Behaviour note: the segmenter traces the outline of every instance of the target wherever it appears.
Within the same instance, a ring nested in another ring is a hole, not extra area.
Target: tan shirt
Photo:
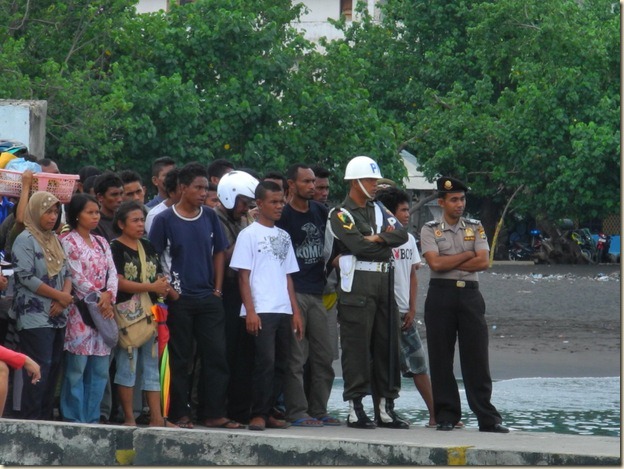
[[[456,254],[467,251],[472,251],[477,252],[483,250],[489,251],[489,247],[486,235],[482,225],[478,220],[463,218],[462,216],[456,225],[450,225],[443,221],[435,221],[426,223],[421,230],[421,250],[423,257],[426,252],[437,252],[440,256]],[[432,270],[430,278],[434,279],[448,279],[459,280],[478,281],[478,272],[468,272],[454,269],[446,272],[436,272]]]

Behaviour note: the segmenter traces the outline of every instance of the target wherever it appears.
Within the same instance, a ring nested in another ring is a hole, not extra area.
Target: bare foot
[[[123,424],[123,426],[133,427],[137,427],[137,425],[135,421],[125,421]]]

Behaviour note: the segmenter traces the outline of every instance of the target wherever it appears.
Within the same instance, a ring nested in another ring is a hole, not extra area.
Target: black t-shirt
[[[111,243],[111,249],[112,255],[118,275],[122,275],[127,280],[137,282],[141,282],[142,271],[138,251],[134,250],[115,239]],[[145,251],[147,268],[147,280],[150,284],[157,279],[157,275],[162,273],[162,268],[159,261],[159,257],[151,243],[146,239],[140,239]],[[117,303],[123,302],[129,300],[133,294],[124,292],[120,290],[117,295]],[[155,303],[157,299],[156,293],[150,293],[151,300]]]
[[[280,219],[276,222],[276,226],[282,228],[290,235],[300,271],[292,274],[295,291],[299,293],[322,295],[325,283],[323,251],[325,230],[328,213],[327,207],[315,201],[310,201],[308,211],[304,213],[296,211],[289,205],[285,206]]]

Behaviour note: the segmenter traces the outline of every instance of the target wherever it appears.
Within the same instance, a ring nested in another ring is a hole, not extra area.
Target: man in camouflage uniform
[[[443,212],[442,219],[424,224],[421,233],[421,251],[431,270],[431,278],[425,305],[425,319],[430,370],[437,430],[452,431],[461,418],[460,398],[453,370],[455,343],[458,339],[463,380],[469,406],[477,416],[480,431],[500,433],[506,433],[510,430],[501,425],[502,418],[490,401],[492,388],[488,356],[488,331],[484,316],[485,304],[478,286],[478,272],[486,270],[489,265],[489,248],[484,228],[478,220],[462,217],[465,207],[465,195],[468,189],[461,181],[447,177],[437,179],[438,202]]]

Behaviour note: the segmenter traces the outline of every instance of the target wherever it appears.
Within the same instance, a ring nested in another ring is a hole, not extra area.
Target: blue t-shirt
[[[299,272],[293,273],[292,277],[295,291],[298,293],[322,295],[324,289],[325,279],[323,251],[324,247],[324,237],[328,214],[328,209],[323,205],[315,201],[310,201],[308,212],[302,213],[292,208],[289,204],[284,207],[281,218],[276,222],[276,226],[280,227],[290,235],[299,267]]]
[[[182,295],[195,298],[206,298],[214,293],[214,275],[213,254],[223,251],[229,246],[217,215],[212,209],[206,206],[201,207],[199,215],[193,219],[183,217],[175,211],[175,205],[158,214],[155,218],[149,233],[149,239],[160,256],[168,246],[171,262],[170,273],[172,286]]]

